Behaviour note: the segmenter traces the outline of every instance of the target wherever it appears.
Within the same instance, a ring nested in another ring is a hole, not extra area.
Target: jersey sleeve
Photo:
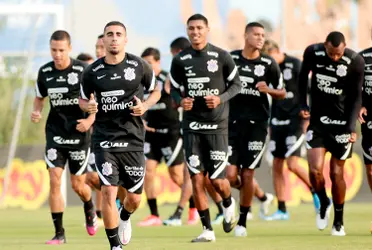
[[[278,89],[278,90],[283,89],[283,80],[281,71],[278,64],[277,64],[273,59],[269,69],[269,76],[268,80],[269,80],[268,84],[269,84],[271,88]]]
[[[303,59],[300,72],[298,82],[299,80],[298,86],[299,84],[299,96],[301,108],[304,109],[309,110],[307,99],[308,88],[309,74],[311,70],[312,56],[313,52],[314,52],[312,44],[311,46],[307,47],[303,55]]]
[[[367,90],[369,86],[368,85],[367,87],[365,83],[362,87],[362,105],[363,107],[367,107],[368,105],[369,93],[368,95]],[[362,52],[360,52],[359,55],[362,55]]]
[[[41,70],[39,70],[38,75],[35,86],[35,91],[36,97],[40,98],[44,98],[44,97],[48,96],[47,87],[46,89],[45,83]]]
[[[142,83],[146,90],[150,92],[154,90],[156,86],[156,80],[154,71],[148,63],[144,61],[142,61],[143,67],[143,72]]]
[[[88,68],[84,70],[80,86],[80,97],[85,100],[89,100],[91,94],[94,94],[93,84],[92,84],[90,72],[90,67],[88,67]]]
[[[184,80],[184,71],[183,69],[176,58],[175,57],[172,61],[169,76],[171,83],[171,95],[177,104],[180,104],[182,97],[182,91],[184,88],[183,84]]]
[[[221,103],[227,102],[228,101],[239,93],[242,87],[237,67],[232,57],[229,53],[226,52],[225,57],[223,63],[223,77],[227,84],[227,88],[225,92],[220,95],[220,99]]]
[[[351,80],[348,81],[348,86],[346,94],[345,103],[345,113],[348,118],[347,125],[348,132],[355,132],[356,122],[362,103],[362,92],[364,73],[364,68],[365,64],[363,58],[358,55],[353,61],[350,67],[350,75],[347,77]]]

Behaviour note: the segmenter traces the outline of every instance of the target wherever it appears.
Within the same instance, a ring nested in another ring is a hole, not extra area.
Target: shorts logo
[[[94,165],[95,163],[95,154],[94,153],[90,153],[88,161],[89,165]]]
[[[272,140],[271,140],[268,145],[268,149],[271,153],[272,152],[276,150],[276,142]]]
[[[150,143],[146,142],[144,144],[144,154],[148,154],[150,152],[151,148]]]
[[[265,72],[265,68],[264,66],[260,64],[261,65],[255,65],[254,74],[259,77],[263,76]]]
[[[340,125],[346,125],[346,121],[338,120],[333,120],[326,116],[322,116],[320,119],[320,121],[324,124]]]
[[[271,122],[273,124],[271,125],[278,126],[283,126],[288,125],[290,124],[290,120],[289,119],[287,120],[278,120],[277,118],[273,118]]]
[[[297,139],[297,137],[295,136],[290,136],[286,137],[286,142],[285,142],[287,146],[287,147],[291,147],[292,145],[296,143]]]
[[[218,128],[218,125],[205,124],[201,124],[197,122],[191,122],[189,125],[190,129],[195,130],[214,130]]]
[[[224,161],[226,157],[226,152],[222,151],[210,151],[210,158],[211,160],[220,161]]]
[[[124,78],[129,81],[130,81],[134,80],[136,76],[135,71],[135,69],[130,67],[129,67],[125,69],[124,70]]]
[[[350,138],[350,134],[344,134],[340,135],[336,135],[335,138],[336,142],[342,144],[348,143]]]
[[[191,155],[189,158],[189,163],[191,167],[196,167],[200,165],[200,163],[199,156],[195,155]]]
[[[370,147],[369,150],[369,154],[372,155],[372,147]]]
[[[313,132],[314,131],[310,130],[308,132],[307,130],[306,137],[306,141],[308,142],[312,140],[313,138]]]
[[[84,150],[80,150],[82,151],[71,151],[69,152],[71,160],[78,161],[84,161],[86,158],[86,151]],[[81,162],[80,165],[81,165],[85,162]]]
[[[232,146],[228,146],[228,156],[232,156]]]
[[[218,64],[217,60],[212,59],[208,61],[207,62],[207,67],[208,71],[213,73],[217,71],[218,69]]]
[[[68,81],[67,79],[68,84],[73,85],[77,84],[79,79],[78,78],[78,74],[73,72],[71,73],[70,73],[67,75],[68,79]]]
[[[129,176],[135,176],[142,177],[146,174],[145,173],[143,166],[138,167],[136,166],[126,166],[124,167],[126,172]]]
[[[367,124],[368,129],[372,129],[372,122],[370,120]]]
[[[53,161],[57,159],[57,150],[53,148],[50,148],[47,152],[47,158],[51,161]]]
[[[173,153],[172,148],[170,147],[164,147],[166,148],[161,148],[162,155],[166,158],[169,158]]]
[[[264,143],[260,141],[255,141],[251,142],[248,142],[248,150],[251,151],[261,151],[263,148]]]
[[[53,139],[57,144],[79,144],[80,140],[78,139],[65,139],[59,136],[54,136]]]
[[[112,164],[108,162],[106,162],[102,164],[102,174],[106,176],[110,176],[113,172],[112,168]]]
[[[114,142],[104,141],[100,143],[101,148],[107,148],[105,149],[112,148],[118,148],[127,147],[128,145],[128,143],[120,142]]]

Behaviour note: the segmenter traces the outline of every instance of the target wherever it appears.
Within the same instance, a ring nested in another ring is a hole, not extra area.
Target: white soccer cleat
[[[122,247],[120,246],[116,246],[112,247],[112,250],[122,250]]]
[[[253,220],[253,213],[252,212],[248,212],[247,215],[246,221],[247,220],[248,221]]]
[[[321,215],[321,209],[317,211],[316,218],[316,224],[319,230],[324,230],[328,225],[328,223],[332,206],[332,203],[330,199],[330,202],[326,209],[324,216],[323,218]]]
[[[247,236],[247,232],[246,228],[240,225],[237,225],[235,228],[234,234],[235,232],[235,237],[245,237]]]
[[[119,219],[119,230],[118,228],[119,239],[122,245],[126,245],[130,242],[132,233],[132,228],[130,219],[126,220],[128,221],[124,221],[121,219]]]
[[[267,200],[263,202],[261,202],[260,209],[260,211],[261,215],[265,215],[264,216],[268,215],[269,211],[269,207],[273,201],[274,199],[274,198],[273,194],[269,193],[266,193]]]
[[[223,209],[224,218],[223,223],[223,228],[226,233],[230,233],[235,226],[236,222],[236,216],[235,199],[233,198],[231,198],[232,201],[230,206],[226,208],[224,206]]]
[[[335,227],[335,224],[332,228],[332,230],[331,235],[334,236],[345,236],[346,234],[344,228],[344,226],[342,225],[338,226],[340,225],[336,225]]]
[[[202,233],[203,234],[201,234],[196,238],[191,241],[192,243],[203,242],[214,242],[216,240],[215,236],[214,231],[209,230],[205,229],[204,229]]]

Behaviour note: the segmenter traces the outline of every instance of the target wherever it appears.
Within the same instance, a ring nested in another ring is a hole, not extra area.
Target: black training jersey
[[[36,85],[36,96],[40,98],[49,97],[50,109],[46,124],[46,136],[47,144],[51,147],[70,148],[74,148],[82,146],[89,142],[89,133],[82,133],[76,130],[77,120],[85,118],[86,114],[79,108],[79,96],[80,84],[83,72],[86,67],[86,64],[77,60],[72,59],[70,64],[65,70],[59,70],[55,68],[54,62],[50,62],[41,67],[38,73]]]
[[[286,91],[286,96],[284,100],[273,99],[271,110],[271,117],[280,120],[284,120],[299,116],[300,108],[301,108],[299,100],[299,90],[298,83],[299,75],[301,68],[301,61],[295,57],[289,56],[285,54],[285,57],[283,62],[278,65],[282,73],[283,80]]]
[[[167,78],[168,73],[162,70],[156,78],[158,87],[161,91],[161,97],[159,101],[153,106],[149,109],[146,115],[146,120],[149,127],[155,128],[157,133],[167,133],[171,131],[175,131],[179,132],[180,125],[179,120],[179,113],[177,109],[173,104],[173,100],[169,92],[171,90],[166,91],[165,85]]]
[[[277,89],[283,89],[283,84],[281,74],[278,64],[269,56],[262,54],[257,58],[252,60],[248,60],[242,56],[242,50],[232,51],[231,54],[239,70],[240,79],[242,83],[242,87],[239,94],[232,99],[230,109],[230,119],[233,121],[239,120],[244,121],[267,121],[269,117],[270,107],[268,94],[260,93],[256,86],[257,83],[264,80],[269,87]]]
[[[211,44],[207,44],[205,48],[199,51],[189,47],[181,52],[173,59],[171,67],[170,77],[172,85],[171,87],[173,92],[184,97],[194,98],[193,106],[192,110],[183,112],[183,131],[199,133],[227,133],[229,108],[228,101],[239,92],[241,85],[236,66],[229,53]],[[220,96],[221,104],[214,109],[208,108],[204,97],[213,95]]]
[[[360,54],[363,58],[365,62],[364,77],[364,81],[362,99],[363,104],[362,104],[369,112],[372,111],[372,96],[371,98],[372,92],[372,47],[367,49],[360,52]]]
[[[124,60],[118,64],[114,65],[107,64],[103,58],[99,59],[92,64],[85,70],[81,87],[81,97],[86,100],[89,100],[91,94],[94,94],[98,105],[98,109],[94,126],[93,141],[95,149],[113,152],[138,151],[143,151],[144,133],[144,128],[142,118],[137,116],[133,116],[130,107],[135,106],[134,96],[138,97],[140,100],[144,100],[144,89],[151,91],[155,88],[156,83],[154,74],[149,64],[140,58],[132,54],[126,53]]]
[[[299,82],[300,90],[300,101],[303,109],[307,109],[307,101],[306,103],[308,77],[310,70],[312,74],[310,95],[311,109],[311,122],[315,124],[345,127],[345,132],[351,132],[355,131],[355,125],[357,117],[361,104],[361,97],[363,80],[364,64],[363,58],[351,49],[346,48],[343,56],[336,62],[332,61],[328,56],[325,49],[324,44],[313,44],[306,48],[303,57],[302,69],[301,69]]]

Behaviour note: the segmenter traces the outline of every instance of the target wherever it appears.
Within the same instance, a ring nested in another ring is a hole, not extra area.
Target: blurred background
[[[197,0],[140,0],[136,1],[122,0],[0,0],[0,110],[0,208],[20,207],[26,209],[37,209],[46,204],[49,191],[49,181],[43,158],[45,138],[44,129],[48,106],[44,111],[44,124],[31,124],[29,117],[34,96],[34,84],[38,68],[43,64],[51,60],[49,52],[49,37],[55,29],[65,29],[71,34],[73,50],[71,56],[76,57],[81,51],[94,55],[96,39],[107,22],[114,20],[122,21],[127,27],[129,41],[127,51],[139,55],[147,46],[158,47],[162,53],[162,64],[165,70],[169,69],[171,57],[169,50],[169,44],[174,38],[185,35],[185,23],[188,17],[196,12],[205,14],[211,23],[210,42],[227,50],[241,49],[244,43],[243,32],[247,22],[258,21],[266,26],[267,36],[277,41],[285,52],[300,58],[305,47],[312,43],[322,42],[330,31],[337,30],[343,32],[350,48],[359,51],[371,45],[372,9],[372,0]],[[347,199],[357,201],[369,199],[369,190],[363,178],[364,169],[361,159],[361,151],[358,143],[355,148],[354,157],[348,161],[345,173],[348,187]],[[179,195],[179,190],[169,179],[165,165],[158,168],[157,186],[159,194],[158,204],[177,202]],[[304,185],[291,174],[287,173],[288,186],[287,191],[288,205],[295,205],[311,200],[311,195]],[[261,169],[257,171],[258,180],[267,191],[273,190],[270,171],[271,163],[269,159],[263,162]],[[67,181],[64,192],[68,205],[81,204],[71,190]],[[307,168],[306,160],[302,160],[301,166]],[[326,186],[330,188],[329,178]]]

